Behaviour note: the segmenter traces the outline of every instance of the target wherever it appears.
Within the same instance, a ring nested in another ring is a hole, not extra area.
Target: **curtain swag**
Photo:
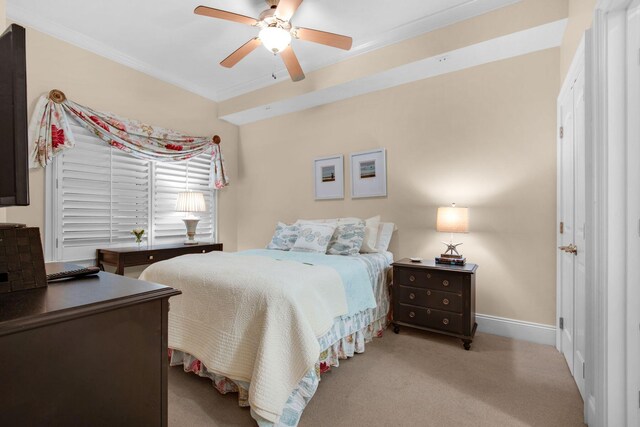
[[[129,120],[110,113],[98,112],[67,99],[60,90],[52,90],[48,96],[43,95],[39,99],[29,125],[29,137],[32,148],[31,159],[31,168],[46,167],[56,155],[63,151],[74,147],[74,138],[69,123],[70,118],[112,147],[123,151],[137,158],[156,161],[183,161],[206,152],[211,152],[212,166],[211,170],[213,186],[217,189],[225,188],[229,182],[224,166],[223,158],[220,147],[220,137],[216,135],[212,137],[198,137],[188,136],[172,130],[152,126],[133,120]]]

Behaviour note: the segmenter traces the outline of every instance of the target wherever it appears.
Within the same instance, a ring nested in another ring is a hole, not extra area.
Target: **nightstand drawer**
[[[403,304],[408,304],[418,306],[427,307],[428,295],[426,289],[416,288],[399,285],[399,302]]]
[[[459,334],[463,334],[463,315],[434,309],[426,309],[426,325],[431,328],[437,329]]]
[[[130,266],[130,265],[135,266],[139,265],[150,264],[160,260],[157,254],[150,251],[146,251],[138,253],[129,253],[125,255],[125,265]]]
[[[401,285],[413,287],[426,287],[431,289],[442,290],[459,293],[462,289],[463,285],[462,280],[462,276],[454,273],[431,271],[427,271],[415,269],[397,268],[394,271],[394,281]]]
[[[453,312],[462,313],[463,304],[463,300],[461,295],[455,293],[438,291],[430,289],[426,291],[427,297],[427,307],[432,308],[440,309]]]
[[[427,309],[403,304],[398,304],[397,309],[394,313],[394,319],[401,322],[423,326],[427,326]]]

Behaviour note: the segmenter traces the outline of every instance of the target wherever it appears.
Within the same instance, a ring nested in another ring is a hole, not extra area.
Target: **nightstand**
[[[475,263],[462,266],[454,266],[435,264],[434,260],[424,260],[420,262],[414,262],[406,258],[392,264],[393,270],[392,296],[393,300],[393,331],[398,334],[401,325],[460,338],[466,350],[469,350],[474,337],[477,326],[475,319],[475,273],[478,267]]]

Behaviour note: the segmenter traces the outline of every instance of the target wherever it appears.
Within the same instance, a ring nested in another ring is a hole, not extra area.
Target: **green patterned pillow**
[[[292,249],[298,237],[300,229],[298,225],[288,225],[282,222],[278,222],[273,236],[271,242],[267,245],[267,249],[285,250],[286,251]]]
[[[334,255],[342,255],[353,256],[358,255],[363,244],[365,233],[366,223],[362,220],[357,220],[344,223],[339,223],[332,237],[328,247],[327,254]]]

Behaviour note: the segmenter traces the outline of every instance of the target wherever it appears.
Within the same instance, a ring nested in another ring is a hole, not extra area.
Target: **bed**
[[[386,327],[389,304],[387,284],[393,258],[391,252],[373,253],[345,256],[266,249],[233,253],[213,252],[206,254],[186,255],[151,265],[141,274],[141,279],[169,285],[181,290],[183,295],[172,298],[169,316],[169,354],[171,366],[182,365],[184,370],[211,379],[215,388],[222,393],[237,392],[240,406],[250,406],[252,416],[260,426],[296,426],[305,407],[317,389],[321,374],[339,365],[339,361],[365,351],[365,343],[380,335]]]

